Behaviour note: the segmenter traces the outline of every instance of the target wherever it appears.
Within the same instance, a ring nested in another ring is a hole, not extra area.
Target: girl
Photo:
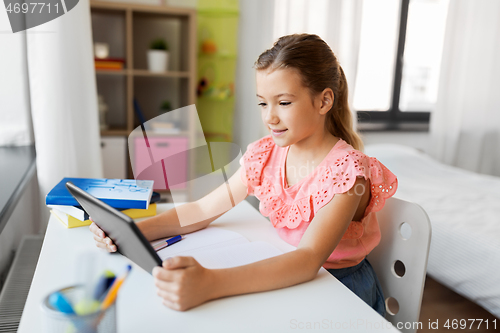
[[[380,242],[380,232],[375,213],[383,207],[385,199],[393,195],[397,186],[397,178],[378,161],[361,153],[362,142],[352,127],[351,113],[348,104],[348,92],[346,78],[336,58],[326,43],[316,35],[301,34],[281,37],[272,48],[261,54],[255,64],[257,92],[263,122],[271,134],[251,144],[240,161],[241,169],[228,181],[236,205],[252,193],[260,200],[260,211],[264,216],[268,216],[282,239],[297,247],[295,251],[240,267],[212,270],[204,268],[191,257],[173,257],[152,271],[156,286],[165,306],[182,311],[220,297],[282,288],[312,280],[322,266],[382,315],[385,315],[385,303],[377,277],[365,257]],[[225,184],[203,198],[176,208],[192,214],[194,223],[181,228],[175,208],[139,223],[138,226],[148,240],[152,240],[195,231],[205,227],[225,212],[220,206],[228,192]],[[93,223],[91,227],[97,246],[116,252],[116,245]]]

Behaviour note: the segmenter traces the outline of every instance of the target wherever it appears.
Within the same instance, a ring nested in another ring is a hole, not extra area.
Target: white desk
[[[325,331],[339,329],[343,331],[368,332],[374,331],[399,332],[395,328],[333,277],[326,270],[321,269],[316,278],[312,281],[291,287],[272,291],[225,298],[209,302],[185,312],[177,312],[162,305],[161,300],[157,295],[152,276],[137,266],[135,266],[122,288],[117,301],[117,324],[119,333],[134,332],[251,332]],[[111,260],[120,263],[125,259],[120,255],[110,255],[96,248],[88,228],[65,229],[55,218],[51,217],[34,277],[21,320],[18,333],[30,333],[39,331],[41,321],[40,303],[44,296],[57,289],[74,284],[76,277],[75,271],[78,264],[77,252],[94,251],[104,256],[111,256]],[[243,202],[215,221],[212,225],[240,233],[251,241],[261,240],[268,242],[285,252],[295,249],[280,239],[270,223],[247,202]],[[173,205],[164,204],[157,206],[160,213]]]

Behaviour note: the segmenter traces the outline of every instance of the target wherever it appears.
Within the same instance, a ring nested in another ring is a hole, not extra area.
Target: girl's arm
[[[348,192],[336,195],[329,203],[320,209],[308,227],[295,251],[247,265],[233,268],[212,270],[203,268],[191,257],[176,257],[164,262],[163,268],[157,267],[153,270],[156,285],[159,289],[158,293],[164,300],[164,304],[174,309],[185,310],[210,300],[226,296],[277,289],[290,286],[311,280],[316,276],[318,271],[336,247],[345,232],[357,209],[363,194],[357,194],[353,189]],[[356,188],[356,184],[362,184],[369,192],[369,185],[364,178],[358,178],[352,189]]]
[[[207,195],[197,201],[188,203],[169,210],[165,212],[137,223],[138,227],[148,240],[150,241],[175,235],[190,233],[204,228],[233,207],[231,201],[231,196],[235,206],[247,197],[247,187],[242,182],[240,178],[241,166],[236,173],[228,180],[228,184],[224,183]],[[92,232],[97,246],[114,253],[117,249],[115,245],[94,222],[89,228]],[[182,216],[182,221],[179,220],[179,215]]]
[[[228,181],[229,186],[225,183],[221,185],[216,189],[202,198],[194,202],[187,203],[145,220],[137,223],[138,227],[148,240],[153,240],[166,237],[193,232],[204,228],[219,217],[232,208],[231,195],[235,206],[247,197],[247,188],[240,179],[241,166],[238,170]],[[178,220],[180,215],[183,221]]]

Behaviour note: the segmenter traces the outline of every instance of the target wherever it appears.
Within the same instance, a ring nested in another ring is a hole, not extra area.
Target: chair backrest
[[[424,286],[431,235],[431,227],[429,219],[425,211],[417,204],[395,198],[389,198],[386,202],[384,208],[376,214],[381,230],[381,243],[369,254],[368,259],[375,271],[380,281],[385,298],[387,311],[386,319],[403,332],[416,332],[419,324],[419,316]]]

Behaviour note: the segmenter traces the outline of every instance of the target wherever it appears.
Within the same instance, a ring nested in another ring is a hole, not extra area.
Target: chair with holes
[[[386,319],[403,332],[417,332],[421,305],[425,279],[428,255],[431,236],[431,228],[430,221],[425,211],[417,204],[395,198],[389,198],[381,211],[376,214],[381,230],[381,240],[379,245],[369,254],[368,259],[375,271],[380,281],[384,295],[387,309]]]

